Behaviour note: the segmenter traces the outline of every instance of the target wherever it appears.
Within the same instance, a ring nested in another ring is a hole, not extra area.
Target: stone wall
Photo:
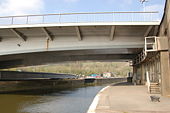
[[[31,92],[34,91],[44,91],[42,92],[61,90],[70,88],[74,88],[86,86],[91,85],[101,85],[105,84],[118,83],[126,81],[126,78],[110,78],[106,79],[94,79],[93,81],[89,82],[86,83],[84,79],[72,79],[54,80],[31,80],[13,81],[0,81],[0,93],[10,93],[24,91],[24,92],[27,91]]]
[[[160,51],[160,55],[161,69],[161,89],[162,95],[167,96],[169,96],[170,94],[170,0],[167,0],[166,3],[166,5],[163,19],[160,26],[159,32],[159,36],[161,41],[160,42],[160,46],[165,47],[167,47],[167,49],[162,49],[164,50]]]

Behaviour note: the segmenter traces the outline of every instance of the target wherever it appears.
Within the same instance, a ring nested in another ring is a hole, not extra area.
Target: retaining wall
[[[18,81],[0,81],[0,93],[6,93],[20,91],[38,90],[42,90],[46,91],[50,89],[63,90],[61,89],[71,88],[82,87],[88,85],[97,85],[114,83],[126,81],[126,78],[111,78],[107,79],[96,79],[92,82],[88,82],[88,83],[84,81],[88,81],[84,79],[75,79],[71,80],[73,79],[59,80],[28,80],[20,81],[22,80]]]

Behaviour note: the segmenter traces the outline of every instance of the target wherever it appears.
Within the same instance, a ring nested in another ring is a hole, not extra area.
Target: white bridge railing
[[[0,25],[7,25],[24,24],[36,24],[53,23],[86,23],[103,22],[150,22],[159,21],[159,15],[158,17],[159,12],[95,12],[91,13],[66,13],[52,14],[34,15],[30,15],[12,16],[8,16],[0,17]]]

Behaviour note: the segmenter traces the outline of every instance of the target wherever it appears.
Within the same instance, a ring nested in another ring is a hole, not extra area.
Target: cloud
[[[43,0],[4,0],[0,2],[0,16],[11,15],[19,15],[28,14],[39,13],[43,10],[44,6],[44,4]]]

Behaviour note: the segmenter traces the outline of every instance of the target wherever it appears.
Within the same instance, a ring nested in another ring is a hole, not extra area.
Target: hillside
[[[82,75],[87,75],[95,73],[100,74],[102,74],[104,72],[112,72],[116,74],[118,76],[127,76],[127,73],[132,71],[132,67],[129,66],[129,63],[119,62],[87,62],[78,61],[70,63],[66,63],[51,65],[36,66],[26,67],[22,67],[18,68],[6,69],[7,70],[12,70],[14,71],[18,70],[34,72],[44,72],[61,73],[66,73]]]

